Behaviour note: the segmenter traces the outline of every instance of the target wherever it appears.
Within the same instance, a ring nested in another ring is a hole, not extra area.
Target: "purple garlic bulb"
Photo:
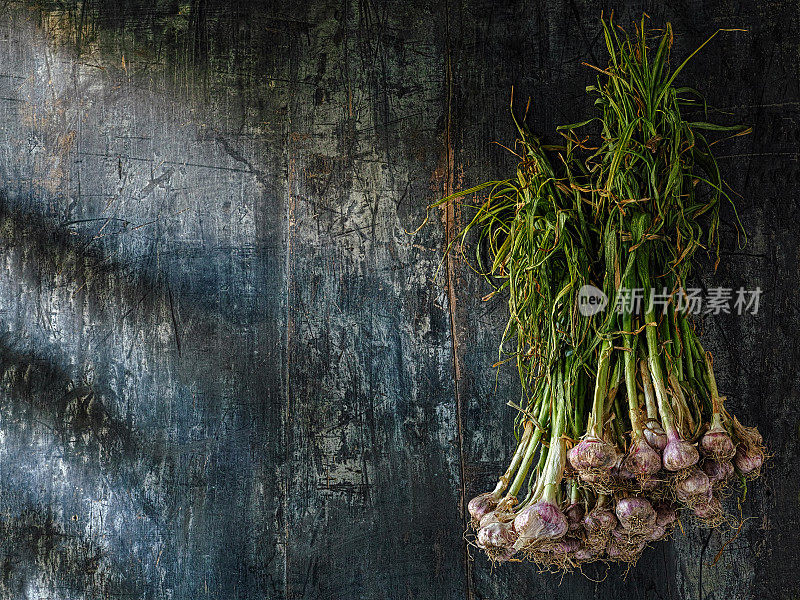
[[[477,535],[477,546],[483,549],[502,548],[510,547],[514,542],[516,538],[511,521],[507,523],[495,522],[480,528]]]
[[[574,558],[576,561],[584,563],[596,560],[605,549],[605,542],[600,545],[591,544],[583,545],[575,551]]]
[[[654,507],[656,511],[656,523],[658,526],[669,527],[677,520],[677,513],[674,508],[662,502],[658,504]]]
[[[553,545],[552,550],[557,553],[563,555],[576,552],[580,547],[580,540],[573,537],[566,537],[560,540],[559,540]]]
[[[693,508],[694,515],[700,519],[706,521],[716,521],[722,519],[723,511],[719,499],[712,495],[703,502],[696,504]]]
[[[624,471],[638,478],[647,478],[656,474],[661,470],[661,456],[643,439],[639,438],[634,441],[628,453],[622,463],[621,471]]]
[[[578,471],[583,471],[589,469],[609,469],[613,467],[617,460],[618,456],[618,451],[614,446],[594,436],[587,435],[575,446],[569,451],[568,456],[571,465]]]
[[[643,431],[645,439],[651,447],[661,452],[666,446],[668,442],[667,436],[660,424],[657,420],[652,419],[647,422]]]
[[[697,501],[697,499],[706,496],[709,492],[711,485],[710,481],[705,472],[693,466],[689,472],[688,476],[678,482],[675,487],[676,495],[679,500],[688,505],[694,505]]]
[[[593,534],[600,534],[609,532],[615,528],[618,522],[616,517],[612,511],[601,507],[597,507],[591,511],[584,519],[584,526],[588,533]]]
[[[732,461],[727,459],[723,459],[719,460],[715,459],[706,459],[703,463],[702,468],[712,484],[725,481],[733,475],[734,471],[734,467]]]
[[[647,541],[654,542],[664,538],[667,532],[666,527],[662,525],[656,524],[650,533],[646,537]]]
[[[617,502],[615,513],[622,527],[635,533],[642,533],[650,531],[656,522],[656,514],[650,502],[646,499],[642,497],[633,496],[621,499]]]
[[[478,523],[487,514],[493,511],[498,506],[498,501],[494,494],[490,492],[479,494],[468,502],[468,511],[472,518],[473,523]]]
[[[664,468],[670,471],[678,471],[695,465],[699,459],[699,454],[697,449],[691,444],[681,439],[675,435],[669,440],[663,452],[662,456]]]
[[[569,531],[575,531],[581,529],[585,511],[583,505],[579,503],[574,503],[567,507],[565,511],[565,515],[567,519]]]
[[[514,529],[518,536],[514,548],[518,549],[530,544],[538,544],[555,540],[563,536],[568,530],[567,519],[557,506],[547,501],[541,501],[523,509],[517,515],[513,523]]]
[[[726,431],[721,425],[717,424],[707,431],[700,441],[700,449],[705,456],[717,459],[730,459],[735,455],[736,449],[731,438]]]
[[[757,428],[745,426],[740,423],[735,416],[733,419],[733,426],[734,434],[738,442],[750,447],[763,448],[763,439]]]
[[[746,477],[754,477],[759,474],[764,458],[763,451],[750,449],[741,444],[737,449],[733,462],[737,470]]]

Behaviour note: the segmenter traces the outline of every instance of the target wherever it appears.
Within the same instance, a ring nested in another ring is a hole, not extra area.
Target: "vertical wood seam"
[[[455,234],[455,213],[453,204],[451,200],[444,205],[444,225],[446,246],[448,250],[445,263],[448,303],[452,348],[454,384],[454,397],[456,409],[456,421],[459,457],[459,475],[460,479],[459,496],[459,511],[462,523],[462,528],[466,531],[467,523],[465,515],[466,492],[465,459],[462,412],[462,400],[458,383],[461,379],[456,311],[456,296],[454,282],[454,262],[452,254],[449,252],[450,244]],[[445,1],[445,68],[447,101],[444,134],[445,158],[445,174],[443,184],[445,197],[452,194],[454,185],[454,154],[451,135],[452,127],[452,103],[454,91],[452,63],[452,50],[450,32],[450,4]],[[473,600],[474,596],[471,565],[466,538],[462,542],[465,579],[465,596],[467,600]]]
[[[289,520],[289,490],[291,469],[289,468],[291,457],[290,443],[291,433],[290,429],[291,397],[290,379],[291,369],[291,337],[292,329],[291,314],[292,280],[291,260],[292,252],[292,226],[294,210],[292,189],[293,181],[293,172],[291,138],[291,100],[287,112],[286,159],[287,178],[286,201],[286,259],[285,263],[286,291],[286,301],[285,320],[286,326],[285,355],[285,389],[286,397],[283,422],[284,434],[284,482],[283,489],[284,495],[283,502],[284,524],[284,596],[286,600],[290,599],[289,556],[290,529]]]
[[[284,438],[284,483],[283,490],[284,494],[283,503],[284,529],[284,596],[288,600],[289,596],[289,500],[290,472],[289,466],[291,458],[290,449],[290,432],[289,428],[291,409],[290,371],[291,357],[291,285],[291,217],[292,211],[291,188],[291,173],[287,182],[287,221],[286,274],[286,309],[285,313],[286,331],[285,349],[286,353],[285,391],[286,395],[284,420],[283,418]]]

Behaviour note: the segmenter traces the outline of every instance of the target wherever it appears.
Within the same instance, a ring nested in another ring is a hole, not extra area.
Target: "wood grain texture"
[[[496,144],[514,142],[509,109],[511,87],[519,113],[530,96],[529,125],[552,139],[555,124],[581,120],[590,108],[583,89],[594,77],[581,63],[604,61],[596,18],[613,7],[603,2],[302,1],[293,3],[70,0],[5,5],[0,20],[0,598],[345,599],[577,598],[797,599],[800,375],[798,122],[800,118],[797,7],[790,2],[633,3],[615,17],[622,24],[647,12],[656,24],[671,19],[677,34],[675,56],[686,54],[720,26],[749,29],[719,36],[687,70],[684,79],[704,91],[724,121],[752,123],[756,133],[718,146],[749,237],[746,249],[737,248],[729,209],[722,265],[700,273],[704,286],[761,287],[764,301],[757,316],[720,315],[703,319],[705,343],[714,354],[720,387],[734,411],[761,429],[773,455],[765,475],[748,489],[742,531],[717,554],[734,533],[693,527],[648,551],[632,571],[595,568],[561,578],[518,564],[493,568],[464,542],[464,500],[489,487],[510,456],[513,413],[504,403],[519,393],[513,369],[492,370],[506,313],[502,300],[480,301],[490,289],[456,255],[442,263],[442,249],[467,216],[451,205],[413,236],[428,203],[444,193],[510,172],[514,158]]]

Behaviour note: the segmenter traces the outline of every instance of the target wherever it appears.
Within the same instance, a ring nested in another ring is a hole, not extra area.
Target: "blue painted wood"
[[[530,96],[529,126],[551,136],[556,124],[582,119],[590,108],[582,90],[594,77],[581,63],[604,61],[596,18],[611,6],[594,2],[339,2],[257,3],[68,1],[8,5],[0,20],[0,598],[433,598],[512,598],[541,595],[557,598],[793,598],[797,518],[797,255],[797,19],[791,2],[707,2],[672,6],[636,3],[615,16],[626,24],[646,10],[655,23],[671,20],[677,33],[675,57],[685,55],[719,27],[745,27],[749,32],[723,34],[686,70],[685,81],[698,84],[729,121],[751,123],[755,134],[721,144],[719,152],[750,240],[744,251],[728,238],[720,267],[699,274],[703,285],[762,287],[764,302],[757,317],[706,317],[704,342],[714,353],[721,388],[735,412],[760,428],[774,454],[766,474],[747,491],[741,532],[686,529],[648,552],[631,572],[594,567],[562,578],[516,563],[494,569],[464,541],[463,501],[490,486],[513,450],[509,432],[514,411],[504,403],[518,394],[512,369],[492,370],[505,313],[502,300],[480,301],[489,289],[457,256],[442,263],[442,248],[466,217],[456,207],[435,213],[417,234],[427,203],[447,192],[510,172],[514,158],[493,142],[514,143],[508,108],[512,86],[519,111]]]

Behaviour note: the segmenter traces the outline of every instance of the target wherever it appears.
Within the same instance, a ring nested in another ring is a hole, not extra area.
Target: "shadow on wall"
[[[133,577],[134,568],[121,569],[115,572],[109,572],[103,560],[104,550],[81,536],[65,532],[56,522],[51,512],[44,512],[22,500],[13,500],[9,502],[24,507],[19,513],[0,517],[0,592],[14,598],[29,598],[36,587],[49,591],[55,589],[78,595],[88,594],[100,598],[143,598],[142,590]],[[48,564],[54,567],[47,576],[42,570],[42,564]]]
[[[167,498],[165,506],[153,504],[173,492],[177,477],[190,475],[193,486],[209,484],[206,469],[189,466],[190,473],[181,474],[186,465],[178,464],[185,452],[199,452],[207,446],[241,442],[241,437],[182,443],[166,439],[162,430],[136,428],[130,417],[117,413],[123,402],[109,387],[73,378],[70,367],[58,365],[58,350],[45,356],[30,348],[30,342],[5,328],[0,337],[0,412],[6,441],[13,436],[16,445],[33,456],[12,456],[3,478],[4,504],[22,509],[2,522],[3,547],[13,547],[1,567],[4,588],[13,595],[14,586],[29,585],[38,578],[55,577],[62,585],[85,593],[92,590],[129,597],[150,597],[152,590],[133,593],[131,586],[148,577],[123,563],[125,548],[101,548],[77,535],[61,532],[51,511],[38,506],[43,496],[30,489],[32,483],[14,472],[25,461],[35,461],[41,435],[53,435],[60,441],[60,459],[82,472],[83,481],[104,481],[119,494],[129,497],[134,511],[153,521],[153,536],[176,516],[176,505]],[[0,253],[7,258],[18,283],[36,289],[55,289],[65,284],[90,298],[88,316],[103,327],[120,312],[144,331],[169,323],[175,336],[169,350],[177,359],[182,353],[174,310],[177,303],[194,314],[191,336],[212,340],[223,340],[230,363],[241,366],[229,380],[235,381],[238,396],[257,412],[256,400],[264,390],[263,372],[252,368],[252,347],[237,341],[239,328],[217,313],[208,312],[209,307],[190,307],[193,300],[174,296],[166,279],[155,279],[110,259],[88,239],[56,224],[53,220],[28,212],[10,209],[0,199]],[[176,370],[177,379],[189,389],[214,390],[219,384],[221,375],[195,358],[196,349],[190,348],[184,362],[190,367]],[[254,425],[256,431],[270,428],[269,419]],[[101,382],[108,378],[108,373],[95,373],[94,379]],[[116,312],[110,315],[104,304],[113,302]],[[35,572],[44,559],[48,572]],[[205,407],[211,415],[224,407]],[[153,493],[153,479],[162,493]]]
[[[61,440],[66,454],[97,457],[98,463],[107,468],[115,468],[120,461],[135,454],[135,443],[128,425],[111,415],[104,404],[102,396],[91,386],[86,383],[73,381],[65,372],[51,362],[30,352],[21,352],[17,350],[10,334],[0,336],[0,379],[3,391],[8,395],[1,407],[3,423],[33,421],[44,423],[51,427]]]
[[[2,567],[0,596],[23,597],[17,588],[37,585],[48,593],[64,587],[78,593],[142,598],[156,597],[160,584],[181,597],[192,597],[215,576],[211,588],[274,592],[271,561],[280,559],[274,523],[280,508],[271,504],[282,433],[274,415],[281,410],[284,316],[280,296],[241,300],[241,290],[231,289],[229,304],[213,294],[240,275],[209,271],[203,261],[211,257],[254,266],[252,277],[277,266],[271,259],[283,243],[279,234],[264,242],[258,237],[245,249],[222,236],[211,249],[171,240],[167,249],[199,272],[168,272],[150,263],[139,266],[124,253],[112,254],[90,234],[79,234],[67,223],[43,214],[55,207],[57,214],[71,198],[6,196],[0,196],[0,251],[5,263],[4,287],[12,297],[20,287],[27,295],[0,314],[0,415],[3,429],[0,450],[8,467],[2,470],[4,551],[13,542]],[[224,57],[231,34],[214,28],[235,26],[248,16],[231,17],[230,5],[186,4],[35,3],[44,31],[76,56],[108,64],[91,73],[109,95],[117,90],[107,80],[145,70],[154,76],[157,62],[165,64],[160,83],[172,86],[180,73],[174,98],[195,107],[205,91],[228,104],[228,86],[245,92],[267,83],[236,80],[226,67],[209,68],[210,57]],[[244,166],[192,165],[213,177],[221,169],[268,188],[268,181],[231,142],[218,138],[226,154]],[[49,135],[35,110],[16,109],[30,100],[8,98],[4,119],[21,119],[23,142],[27,127],[33,145],[37,127]],[[69,316],[46,344],[48,311],[61,307]],[[95,345],[92,377],[84,377],[81,342]],[[140,202],[158,186],[169,182],[151,172],[150,181],[134,199]],[[220,542],[223,532],[245,530],[242,543],[233,548]],[[252,54],[227,56],[231,66],[262,60],[251,46]],[[4,65],[13,94],[21,95],[12,65]],[[124,340],[138,348],[117,348],[123,328],[135,332]],[[157,31],[138,26],[144,13],[152,15]],[[65,113],[55,91],[51,111],[57,118]],[[93,339],[67,331],[87,327]],[[225,20],[207,19],[215,11],[227,11]],[[192,280],[191,295],[183,293],[185,279]],[[56,119],[51,128],[59,132],[65,125]],[[131,48],[129,36],[114,33],[136,31]],[[11,28],[28,17],[17,14]],[[263,33],[261,46],[275,35]],[[75,165],[87,157],[76,151]]]

